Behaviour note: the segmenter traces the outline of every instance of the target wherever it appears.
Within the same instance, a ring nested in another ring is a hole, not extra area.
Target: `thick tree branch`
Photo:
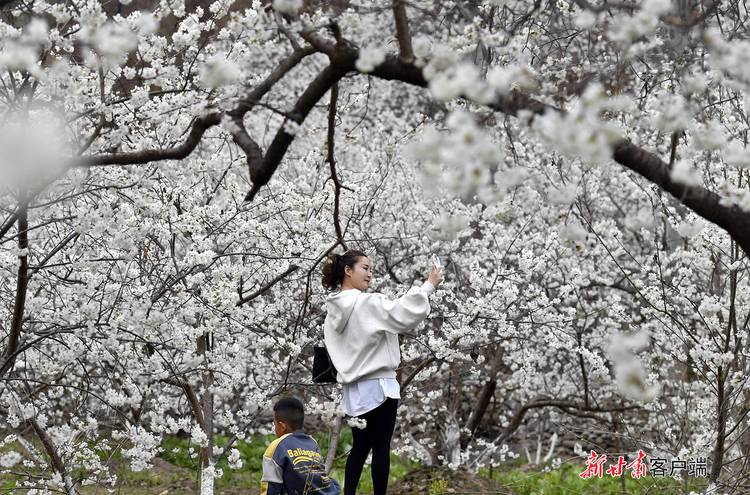
[[[472,412],[467,422],[466,427],[470,432],[470,436],[473,437],[480,423],[484,416],[496,389],[497,382],[494,378],[487,381],[483,386],[479,396],[478,402],[475,408]],[[465,435],[461,439],[462,448],[465,449],[469,443],[470,437]]]
[[[669,166],[659,158],[627,141],[623,141],[614,148],[614,159],[623,166],[639,174],[672,195],[683,204],[700,216],[725,230],[738,244],[746,255],[750,256],[750,214],[736,205],[726,206],[722,204],[722,198],[717,194],[702,187],[696,186],[690,186],[672,181],[669,175]]]
[[[411,37],[408,24],[408,19],[404,0],[395,0],[393,4],[393,9],[397,35],[397,39],[399,43],[401,59],[406,63],[410,63],[414,61],[414,55],[412,45]]]
[[[615,146],[613,156],[614,160],[664,189],[700,216],[722,228],[739,244],[746,255],[750,255],[750,214],[735,206],[723,206],[719,195],[704,188],[676,183],[670,180],[667,165],[658,157],[625,140]],[[298,33],[313,47],[296,51],[287,62],[291,67],[308,52],[317,51],[327,54],[332,64],[318,75],[298,101],[289,119],[301,124],[313,107],[332,86],[348,72],[356,71],[355,64],[360,52],[354,47],[343,41],[334,44],[308,27]],[[234,138],[247,154],[253,186],[244,199],[250,202],[275,173],[294,137],[280,129],[263,158],[258,146],[240,125],[240,130]],[[216,113],[197,119],[188,137],[183,144],[172,149],[103,155],[84,159],[84,164],[91,165],[126,164],[146,163],[150,161],[185,158],[196,146],[207,128],[220,122],[222,114]],[[399,57],[390,56],[371,72],[372,76],[388,80],[396,80],[420,87],[426,87],[428,83],[419,68]],[[506,95],[498,95],[496,101],[488,106],[495,110],[515,117],[522,110],[538,115],[553,108],[517,92]],[[248,98],[231,113],[236,122],[257,103],[257,98]],[[260,92],[267,91],[286,69],[281,67]]]
[[[0,228],[0,238],[1,240],[25,212],[34,198],[35,198],[51,184],[55,183],[59,179],[64,176],[68,169],[64,167],[61,167],[49,176],[45,178],[32,190],[27,192],[19,198],[18,207],[15,212],[11,214]]]
[[[669,177],[669,166],[658,157],[638,147],[629,141],[623,140],[614,147],[613,159],[625,167],[639,174],[668,192],[698,215],[724,229],[740,246],[746,255],[750,256],[750,214],[737,206],[724,206],[719,195],[702,187],[686,185],[674,182]],[[522,111],[528,111],[536,115],[541,115],[550,110],[561,111],[518,92],[512,92],[507,95],[497,95],[496,101],[488,106],[495,110],[516,117]],[[407,64],[395,57],[389,56],[384,63],[377,67],[371,74],[382,79],[397,80],[420,87],[426,87],[428,83],[424,78],[421,71],[412,64]],[[354,64],[358,56],[357,50],[347,45],[339,45],[332,59],[334,63],[346,70],[355,70]]]
[[[233,117],[238,116],[242,116],[254,108],[258,101],[272,89],[274,85],[306,57],[316,52],[312,47],[306,47],[299,50],[294,51],[291,55],[280,63],[269,76],[265,79],[228,114]]]
[[[162,382],[181,388],[186,394],[197,423],[202,424],[203,420],[203,409],[195,391],[191,385],[187,380],[174,378],[164,378]]]
[[[669,175],[669,165],[653,154],[646,151],[627,140],[623,140],[614,147],[613,159],[625,167],[635,172],[663,189],[700,216],[725,230],[739,245],[746,255],[750,256],[750,213],[744,211],[736,205],[724,206],[719,195],[705,188],[698,186],[690,186],[672,181]],[[515,117],[523,109],[539,115],[553,108],[520,94],[512,94],[504,97],[499,97],[497,101],[489,106],[494,109]]]
[[[83,166],[122,165],[130,165],[145,164],[150,162],[174,159],[178,160],[186,157],[197,147],[206,131],[211,127],[217,125],[221,122],[222,114],[217,112],[196,119],[193,124],[188,136],[182,144],[172,148],[148,150],[126,153],[116,153],[97,155],[81,158],[79,164]]]
[[[496,444],[500,443],[510,437],[520,425],[525,415],[529,410],[544,407],[554,407],[598,413],[603,413],[620,412],[630,410],[638,409],[640,406],[618,406],[609,408],[603,407],[586,407],[582,404],[571,401],[552,399],[536,399],[519,407],[513,416],[508,425],[498,437],[495,442]]]
[[[115,153],[81,158],[78,164],[84,166],[119,165],[129,165],[144,164],[155,161],[185,158],[197,147],[206,131],[211,127],[219,124],[224,113],[216,112],[196,119],[193,124],[187,137],[183,143],[172,148],[148,150],[129,153]],[[262,153],[259,146],[250,137],[247,133],[242,122],[242,117],[255,106],[268,91],[285,75],[305,57],[315,52],[310,48],[305,48],[294,52],[291,56],[286,59],[257,87],[232,110],[228,114],[238,127],[233,136],[235,141],[246,153],[249,163],[256,164],[262,160]]]
[[[254,167],[250,164],[250,172],[253,186],[246,196],[245,201],[251,202],[262,186],[267,184],[275,172],[295,136],[287,133],[282,126],[271,143],[261,164]],[[333,85],[345,75],[346,70],[332,64],[323,70],[311,83],[299,99],[289,116],[290,120],[298,124],[302,123],[318,101],[330,90]]]

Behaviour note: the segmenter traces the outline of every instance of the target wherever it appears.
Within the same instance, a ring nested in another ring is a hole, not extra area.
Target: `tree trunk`
[[[450,469],[455,469],[460,465],[461,459],[460,428],[455,413],[444,415],[444,421],[440,429],[444,447],[445,463]]]
[[[76,495],[77,491],[76,491],[74,483],[70,474],[66,468],[62,459],[59,455],[55,446],[52,440],[47,433],[33,418],[30,422],[32,428],[42,443],[50,459],[52,466],[56,472],[60,474],[63,480],[65,493],[68,495]]]
[[[13,368],[18,347],[22,328],[29,277],[28,270],[28,213],[25,207],[19,211],[18,220],[18,246],[21,253],[19,256],[20,261],[17,273],[17,279],[16,296],[14,304],[13,316],[10,328],[6,349],[4,350],[2,362],[0,365],[0,377],[3,376]],[[19,204],[24,204],[26,197],[22,190]]]
[[[469,431],[471,436],[462,438],[461,447],[465,449],[473,436],[485,414],[496,389],[497,381],[494,379],[489,379],[484,385],[480,394],[479,400],[475,409],[470,416],[466,426]]]
[[[726,424],[728,416],[729,400],[733,392],[732,385],[725,389],[724,373],[721,366],[718,371],[719,378],[717,398],[718,413],[717,424],[717,437],[712,459],[712,465],[709,480],[710,483],[715,483],[720,476],[723,463],[723,459],[725,451],[726,429]]]
[[[325,468],[326,474],[329,474],[336,457],[336,453],[340,437],[341,427],[342,429],[343,418],[337,417],[332,425],[331,434],[331,438],[329,444],[325,462]]]
[[[204,393],[201,400],[202,416],[201,420],[199,424],[207,439],[206,445],[201,448],[202,469],[201,476],[201,495],[213,495],[214,483],[213,437],[213,414],[214,400],[211,390],[213,382],[213,377],[207,357],[205,359],[206,369],[203,375],[203,383]],[[199,338],[198,349],[198,353],[206,356],[206,352],[209,347],[209,334],[205,334]]]

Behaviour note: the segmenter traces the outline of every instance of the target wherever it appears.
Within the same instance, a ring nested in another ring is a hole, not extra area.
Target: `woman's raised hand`
[[[443,271],[442,267],[438,267],[433,264],[431,268],[430,274],[428,280],[435,288],[443,281]]]

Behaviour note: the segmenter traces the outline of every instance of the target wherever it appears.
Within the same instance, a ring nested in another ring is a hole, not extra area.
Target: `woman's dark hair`
[[[342,255],[338,254],[333,254],[329,256],[328,260],[325,264],[322,269],[323,276],[322,281],[323,286],[329,291],[333,291],[340,287],[343,282],[345,275],[345,267],[347,266],[353,269],[354,265],[358,262],[359,259],[366,256],[362,251],[356,250],[349,250]]]

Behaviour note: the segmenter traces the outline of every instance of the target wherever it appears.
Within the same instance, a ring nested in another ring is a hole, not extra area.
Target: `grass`
[[[223,469],[223,476],[215,481],[216,491],[234,488],[249,490],[260,487],[262,471],[262,457],[268,445],[277,437],[273,433],[236,442],[232,447],[239,451],[243,466],[242,470],[230,470],[226,460],[219,461],[217,468]],[[196,453],[198,449],[187,439],[172,437],[163,442],[164,451],[159,457],[176,466],[190,470],[194,478],[199,466],[199,457]],[[352,445],[351,429],[344,429],[341,433],[334,463],[330,476],[340,482],[343,488],[346,456]],[[392,454],[389,483],[395,482],[410,470],[419,465],[410,461],[404,462],[397,456]],[[366,466],[363,470],[358,487],[358,492],[370,494],[373,490],[370,467]],[[324,432],[315,435],[324,458],[327,454],[330,436]],[[224,447],[228,441],[228,437],[216,437],[215,444]]]
[[[708,478],[694,478],[681,481],[671,478],[654,478],[649,475],[635,480],[627,471],[624,479],[607,475],[586,479],[579,477],[586,466],[568,462],[555,469],[513,461],[492,470],[482,470],[478,473],[460,473],[434,468],[420,468],[418,464],[392,455],[388,492],[400,495],[435,495],[443,493],[474,493],[489,492],[522,495],[652,494],[673,495],[705,491]],[[131,472],[129,462],[115,459],[120,453],[115,453],[109,457],[112,474],[117,474],[117,485],[112,493],[120,495],[186,495],[200,493],[196,478],[200,460],[195,447],[189,440],[173,437],[163,441],[164,450],[158,459],[154,459],[154,469],[138,472]],[[244,467],[239,470],[230,470],[225,459],[216,466],[224,472],[215,482],[215,492],[224,495],[259,495],[263,453],[276,435],[267,435],[246,439],[233,445],[239,452]],[[351,430],[345,428],[341,436],[331,476],[343,485],[346,456],[352,444]],[[17,480],[27,479],[35,474],[22,475],[19,464],[15,473],[7,471],[0,473],[0,494],[12,492]],[[357,493],[372,493],[371,469],[367,465],[362,473]],[[105,487],[93,485],[79,488],[83,495],[103,495],[109,493]],[[329,435],[320,433],[315,435],[323,455],[327,454]],[[20,445],[13,443],[3,447],[0,452],[12,450],[23,451]],[[218,446],[225,446],[229,438],[219,437],[215,440]]]
[[[519,495],[560,495],[639,494],[675,495],[705,490],[707,484],[707,478],[698,478],[681,481],[671,478],[655,478],[649,475],[638,479],[634,478],[627,471],[624,477],[614,477],[606,474],[600,478],[596,477],[583,479],[579,476],[586,468],[575,464],[567,463],[554,470],[540,467],[521,466],[513,468],[507,468],[494,472],[492,479],[512,489]],[[480,474],[489,475],[488,470],[480,470]]]

